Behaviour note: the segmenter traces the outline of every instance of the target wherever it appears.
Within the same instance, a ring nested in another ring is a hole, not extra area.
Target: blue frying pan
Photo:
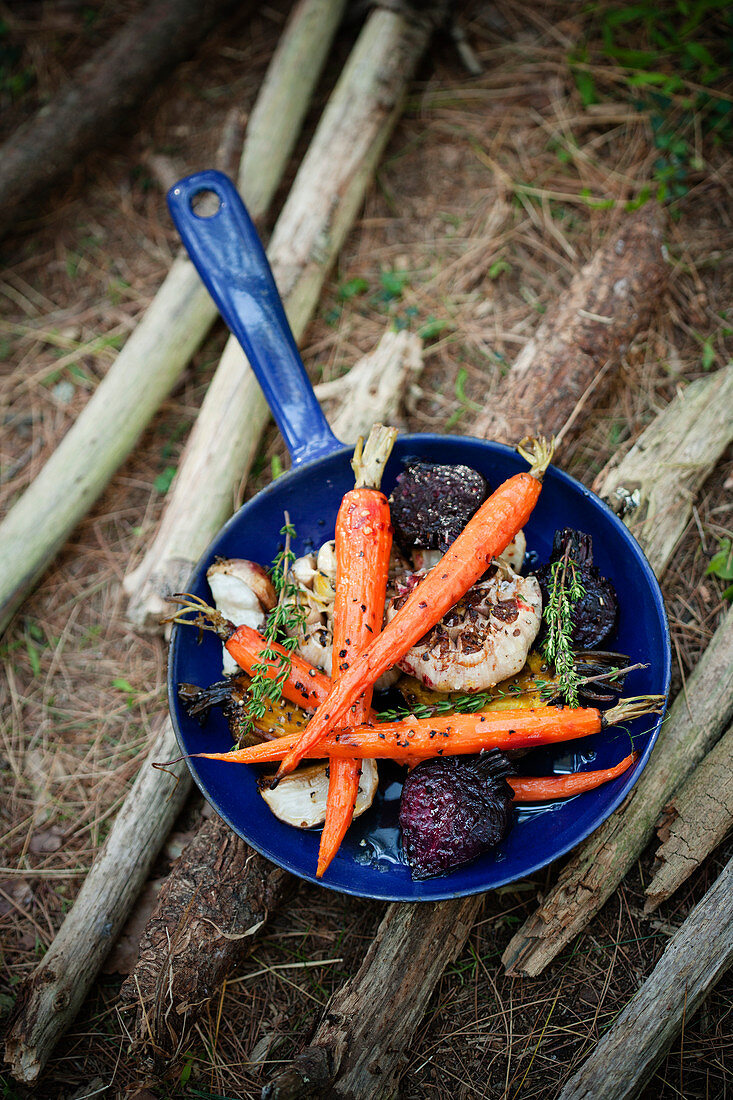
[[[353,485],[351,450],[334,437],[314,396],[290,329],[261,242],[233,184],[219,172],[205,171],[182,180],[167,195],[171,214],[186,248],[229,327],[244,348],[292,457],[292,469],[244,505],[210,544],[189,581],[187,590],[211,601],[205,572],[216,556],[247,558],[269,566],[282,544],[280,532],[286,510],[298,534],[293,548],[298,555],[318,547],[333,534],[340,499]],[[321,884],[363,897],[408,901],[444,899],[484,891],[527,876],[566,853],[593,831],[622,801],[644,768],[662,721],[649,716],[565,747],[535,751],[521,763],[526,774],[543,774],[609,767],[629,753],[630,737],[641,754],[635,767],[613,782],[567,801],[515,810],[515,825],[498,848],[470,865],[441,878],[413,882],[401,854],[397,817],[403,772],[398,766],[380,762],[380,790],[372,808],[354,822]],[[547,560],[556,527],[572,526],[592,535],[597,566],[614,581],[620,600],[619,626],[609,645],[650,667],[629,674],[624,695],[669,692],[671,644],[659,584],[637,543],[613,512],[579,482],[551,466],[538,505],[525,529],[528,547]],[[188,765],[204,796],[231,827],[260,853],[300,877],[314,882],[319,833],[289,827],[273,816],[257,792],[255,772],[246,766],[191,758]],[[176,694],[181,681],[205,687],[221,677],[221,644],[215,636],[177,625],[171,639],[168,679],[169,708],[183,754],[226,750],[232,740],[222,716],[213,712],[204,728],[186,714]],[[385,472],[383,487],[388,495],[406,461],[417,458],[438,463],[462,463],[481,471],[493,488],[527,464],[508,446],[476,439],[430,434],[399,436]],[[196,196],[213,191],[220,203],[213,216],[199,216],[193,207]]]

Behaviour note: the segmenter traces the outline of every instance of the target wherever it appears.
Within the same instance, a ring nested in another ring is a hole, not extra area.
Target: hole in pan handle
[[[206,170],[182,179],[168,193],[167,200],[171,216],[189,255],[227,325],[243,347],[290,453],[294,466],[326,455],[344,446],[332,433],[314,394],[292,333],[264,250],[254,225],[234,185],[228,177],[214,170]],[[196,197],[206,192],[213,193],[220,205],[213,213],[203,216],[193,207]]]

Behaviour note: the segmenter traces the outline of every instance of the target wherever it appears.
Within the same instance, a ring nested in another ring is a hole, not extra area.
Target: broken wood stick
[[[360,436],[367,437],[372,426],[378,422],[396,426],[401,418],[401,408],[404,397],[419,378],[423,368],[422,341],[417,335],[404,330],[397,332],[388,329],[383,335],[374,351],[361,358],[339,379],[315,386],[316,397],[326,405],[326,414],[334,434],[347,443],[355,442]]]
[[[325,109],[273,233],[267,253],[296,340],[301,338],[316,306],[322,285],[358,212],[380,156],[396,122],[410,78],[426,46],[430,32],[424,20],[411,21],[396,12],[377,10],[369,16]],[[125,577],[124,586],[129,597],[127,617],[137,629],[157,632],[168,607],[167,596],[181,590],[211,538],[233,511],[237,493],[252,464],[269,415],[258,384],[237,341],[232,336],[227,345],[179,465],[159,529],[140,564]]]
[[[656,745],[641,777],[620,808],[585,841],[562,870],[554,887],[509,943],[502,959],[510,975],[537,976],[580,931],[610,897],[651,838],[660,813],[676,790],[715,743],[733,716],[733,607],[725,615],[706,650],[665,719]]]
[[[216,814],[206,821],[183,853],[162,888],[152,916],[141,939],[139,957],[134,970],[121,988],[120,1001],[123,1009],[137,1009],[140,1025],[133,1051],[145,1073],[163,1074],[178,1053],[191,1021],[220,986],[222,980],[250,949],[251,940],[265,925],[269,917],[295,887],[298,880],[248,847]]]
[[[481,896],[473,896],[454,902],[419,908],[420,913],[405,927],[400,916],[403,906],[393,905],[386,911],[373,949],[356,977],[332,998],[309,1046],[273,1079],[271,1097],[282,1100],[309,1095],[304,1081],[316,1072],[320,1073],[325,1090],[327,1077],[334,1095],[382,1095],[380,1081],[395,1082],[402,1068],[402,1050],[421,1020],[434,987],[442,971],[440,953],[434,966],[435,945],[445,942],[458,954],[480,910]],[[382,1011],[379,1000],[370,999],[371,973],[387,973],[399,950],[410,960],[411,972],[426,977],[413,985],[411,1002],[400,1007],[400,1039],[385,1043],[378,1060],[368,1058],[371,1033],[389,1035],[394,1021]],[[554,395],[554,415],[558,424],[565,424],[578,402],[575,389],[561,387]],[[511,430],[518,439],[536,428],[533,406],[528,402],[521,406],[523,419],[513,419]],[[338,1007],[357,996],[363,990],[360,1006],[368,1021],[368,1029],[362,1031],[359,1021],[349,1019]],[[636,320],[631,314],[625,294],[615,300],[611,297],[609,308],[618,308],[636,333]],[[661,248],[653,232],[647,254],[653,270],[660,264]],[[527,385],[530,389],[535,369],[542,372],[546,361],[541,357],[527,360]],[[570,362],[575,363],[586,355],[581,345],[568,344],[565,352]],[[583,340],[584,326],[576,324],[571,331],[576,340]],[[553,316],[569,316],[559,302],[551,311]],[[622,251],[623,271],[627,270],[630,254]],[[341,1069],[343,1050],[348,1050],[348,1058]],[[605,261],[595,266],[606,270]],[[613,327],[618,336],[619,326],[614,322]],[[390,1095],[388,1083],[383,1095]]]
[[[672,937],[654,970],[601,1039],[587,1060],[563,1088],[558,1100],[633,1100],[650,1081],[653,1071],[684,1024],[691,1019],[704,999],[733,962],[733,862],[732,858],[714,884]]]
[[[627,218],[609,242],[599,249],[575,276],[567,290],[548,311],[540,325],[492,396],[488,411],[478,417],[472,430],[476,436],[513,443],[525,434],[557,435],[560,443],[574,425],[579,426],[579,414],[591,408],[604,395],[616,376],[623,356],[636,335],[648,327],[650,315],[657,306],[668,279],[669,266],[664,257],[660,213],[652,203],[634,216]]]
[[[190,789],[190,782],[176,782],[176,775],[189,777],[185,765],[176,765],[167,776],[145,766],[141,769],[68,915],[40,964],[18,990],[18,998],[6,1035],[5,1057],[16,1080],[32,1084],[41,1073],[59,1037],[75,1017],[102,964],[121,929],[156,856]],[[167,717],[153,740],[148,759],[171,759],[177,745],[170,721]]]
[[[439,903],[391,904],[357,974],[331,998],[311,1044],[265,1086],[262,1092],[263,1100],[292,1100],[305,1096],[367,1097],[371,1100],[386,1100],[396,1095],[398,1078],[404,1067],[403,1053],[445,967],[459,955],[482,903],[481,895]],[[417,944],[424,944],[417,966],[412,954]]]
[[[28,214],[28,207],[64,175],[70,172],[91,149],[108,143],[135,120],[135,108],[147,99],[150,93],[177,64],[193,54],[218,20],[234,5],[233,0],[154,0],[133,17],[76,73],[68,85],[5,142],[0,151],[0,235],[17,226]]]
[[[597,478],[594,488],[624,520],[627,527],[643,545],[645,553],[657,576],[661,577],[691,517],[695,495],[733,438],[733,363],[709,377],[699,379],[686,387],[648,427],[628,453],[620,461],[610,463]]]
[[[664,808],[661,820],[657,825],[657,834],[662,843],[656,853],[651,882],[646,887],[645,915],[652,912],[678,889],[722,840],[733,825],[733,727],[730,727]]]
[[[191,262],[183,257],[177,259],[140,323],[88,403],[46,464],[0,525],[0,554],[5,565],[0,580],[0,634],[80,519],[88,512],[124,459],[202,341],[218,313]],[[263,217],[275,192],[287,158],[298,135],[312,90],[320,73],[329,41],[343,6],[343,0],[302,0],[294,14],[298,22],[285,33],[283,45],[273,59],[275,71],[266,82],[267,102],[256,105],[247,130],[243,157],[247,178],[260,172],[270,180],[269,195],[258,182],[254,217]],[[280,86],[291,90],[297,78],[299,94],[289,96],[290,110],[282,112]],[[298,41],[303,26],[310,47],[306,56]],[[260,158],[255,166],[246,153],[252,141]],[[315,34],[313,13],[325,20]],[[284,68],[283,59],[299,66],[296,73]]]
[[[218,817],[205,824],[174,867],[160,895],[142,942],[139,962],[121,990],[122,1006],[136,1013],[129,1026],[136,1055],[148,1072],[162,1073],[176,1056],[198,1013],[251,947],[256,928],[243,938],[240,912],[247,913],[246,928],[265,922],[295,882],[239,838]],[[360,359],[345,378],[356,372],[361,405],[356,411],[351,390],[337,383],[327,383],[335,407],[331,411],[332,422],[340,425],[344,437],[353,440],[368,427],[399,412],[399,398],[421,368],[421,340],[417,335],[404,332],[397,334],[387,331],[373,353]],[[223,898],[205,884],[219,881],[229,884]],[[201,955],[201,942],[217,945],[204,960]]]

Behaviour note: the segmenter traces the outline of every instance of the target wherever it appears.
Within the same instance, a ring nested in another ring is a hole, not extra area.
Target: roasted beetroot
[[[542,591],[543,607],[547,606],[550,594],[552,565],[567,556],[568,560],[574,567],[585,591],[585,595],[575,604],[572,613],[572,646],[578,648],[590,648],[599,646],[612,632],[616,624],[618,605],[615,589],[611,581],[601,575],[593,563],[592,538],[585,533],[571,529],[563,529],[555,532],[552,552],[549,563],[538,568],[535,573]]]
[[[406,778],[402,792],[399,817],[404,852],[414,880],[444,874],[472,860],[498,844],[508,831],[512,815],[512,790],[503,778],[514,770],[506,756],[495,750],[475,757],[445,757],[432,759],[419,764]]]
[[[415,461],[399,475],[390,499],[390,514],[396,538],[404,552],[416,548],[445,551],[463,529],[488,495],[488,485],[483,476],[473,469],[463,465],[442,465]]]

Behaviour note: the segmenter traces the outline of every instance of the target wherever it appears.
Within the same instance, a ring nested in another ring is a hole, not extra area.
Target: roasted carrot
[[[355,477],[355,488],[344,495],[339,509],[335,530],[336,574],[333,631],[332,683],[338,682],[352,661],[381,630],[384,609],[392,535],[388,500],[379,489],[385,465],[392,449],[397,432],[380,424],[374,426],[364,447],[360,438],[352,461]],[[356,757],[331,757],[329,761],[329,784],[325,822],[321,836],[316,875],[320,878],[331,863],[352,820],[361,774],[361,760]],[[359,726],[368,719],[373,691],[370,686],[353,704],[349,713],[349,724]]]
[[[268,648],[286,659],[287,674],[282,683],[282,693],[286,699],[308,710],[314,710],[327,698],[332,687],[331,678],[300,657],[246,625],[236,626],[223,615],[197,596],[183,592],[170,598],[181,605],[180,611],[165,621],[194,626],[216,633],[232,657],[242,669],[252,674],[256,666],[269,679],[275,679],[283,674],[283,665],[274,659],[268,659],[263,655]]]
[[[352,705],[388,669],[398,662],[411,647],[432,628],[484,573],[493,559],[503,551],[527,521],[539,497],[542,479],[552,455],[552,445],[541,439],[519,450],[531,464],[531,470],[510,477],[484,502],[439,562],[424,578],[380,635],[357,657],[316,713],[299,740],[283,760],[274,781],[294,768],[325,736],[344,722]]]
[[[632,752],[615,766],[600,770],[542,777],[508,776],[505,780],[514,791],[514,802],[532,802],[568,798],[593,789],[620,776],[638,760],[639,756],[638,752]]]
[[[494,748],[506,750],[521,749],[576,739],[595,734],[610,726],[650,713],[661,713],[665,696],[649,695],[622,700],[604,713],[595,708],[575,708],[548,706],[472,714],[458,714],[375,724],[341,730],[326,736],[322,741],[306,750],[306,757],[312,759],[327,756],[374,758],[388,758],[403,763],[437,756],[471,754]],[[273,741],[225,753],[201,753],[196,756],[236,763],[263,764],[285,759],[297,742],[297,735],[288,735]]]

